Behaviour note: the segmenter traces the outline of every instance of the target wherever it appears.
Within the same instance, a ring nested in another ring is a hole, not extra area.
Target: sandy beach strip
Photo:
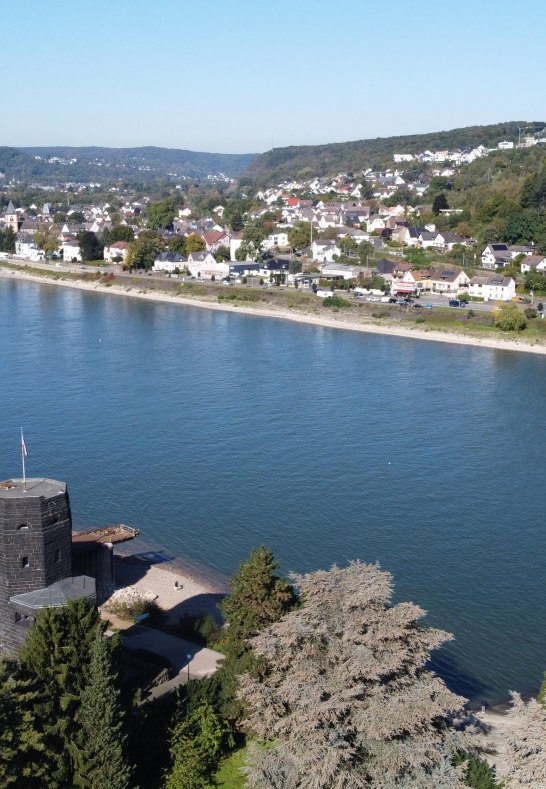
[[[482,338],[433,330],[427,330],[357,321],[353,317],[340,314],[324,316],[311,315],[286,309],[273,304],[270,308],[212,302],[203,299],[173,295],[162,292],[139,290],[138,285],[132,287],[74,280],[53,280],[46,276],[41,276],[23,271],[4,268],[0,266],[0,276],[7,279],[18,279],[32,281],[53,286],[62,286],[85,291],[163,303],[175,304],[256,317],[272,318],[320,327],[398,337],[406,339],[421,340],[507,351],[546,355],[546,345],[528,343],[511,339],[491,338]]]

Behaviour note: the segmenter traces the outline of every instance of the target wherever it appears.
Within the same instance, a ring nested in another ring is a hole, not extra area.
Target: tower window
[[[21,557],[21,566],[22,568],[26,568],[29,567],[29,558],[28,556],[25,556]]]
[[[54,552],[54,561],[55,563],[59,563],[61,560],[61,551],[60,549],[56,549]]]
[[[25,523],[22,523],[17,526],[17,530],[20,531],[24,530],[28,531],[30,527],[29,528],[29,524]]]

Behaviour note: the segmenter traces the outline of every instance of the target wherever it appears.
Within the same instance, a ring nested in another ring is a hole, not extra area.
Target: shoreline
[[[9,280],[22,280],[55,286],[62,286],[84,291],[144,300],[219,311],[235,314],[284,320],[318,327],[418,340],[437,342],[506,351],[546,355],[546,345],[532,344],[517,340],[494,338],[482,338],[434,330],[410,329],[401,326],[383,325],[364,321],[360,322],[342,314],[338,317],[309,315],[302,312],[297,312],[275,305],[270,309],[245,305],[219,303],[202,299],[169,294],[165,292],[138,290],[132,287],[74,280],[53,279],[24,271],[4,268],[0,265],[0,277]]]

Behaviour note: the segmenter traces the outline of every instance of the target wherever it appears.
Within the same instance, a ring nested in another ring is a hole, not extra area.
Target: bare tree
[[[439,678],[425,668],[431,651],[452,638],[448,633],[417,624],[425,612],[410,602],[392,605],[392,576],[376,566],[355,562],[346,567],[290,577],[299,590],[303,605],[268,627],[251,641],[254,651],[268,660],[269,670],[263,678],[253,679],[248,674],[241,678],[239,696],[251,709],[247,723],[261,743],[252,749],[247,781],[253,789],[277,788],[348,789],[359,787],[428,787],[438,789],[465,786],[460,770],[451,766],[454,754],[466,748],[466,737],[449,726],[447,716],[463,707],[464,699],[450,692]]]

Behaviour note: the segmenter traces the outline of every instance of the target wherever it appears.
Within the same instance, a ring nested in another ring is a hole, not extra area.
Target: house
[[[528,255],[520,262],[520,268],[521,272],[525,274],[533,270],[539,271],[544,273],[546,269],[546,258],[542,255]]]
[[[232,233],[229,244],[230,254],[230,261],[236,261],[236,255],[237,251],[243,242],[242,233]]]
[[[431,288],[425,288],[437,293],[456,294],[468,287],[470,280],[465,271],[461,269],[451,268],[443,269],[431,269],[427,278]]]
[[[169,273],[182,270],[185,266],[188,260],[183,256],[177,253],[169,252],[162,252],[154,261],[152,271],[161,271]]]
[[[46,256],[45,252],[39,248],[31,237],[18,235],[16,239],[15,248],[15,256],[23,258],[33,261],[45,260]]]
[[[477,276],[472,278],[469,283],[468,289],[469,295],[480,297],[487,301],[493,300],[500,301],[511,301],[515,295],[515,281],[510,277],[505,277],[498,275],[494,276]]]
[[[334,241],[328,240],[320,240],[318,241],[314,241],[311,247],[313,260],[324,263],[327,262],[333,262],[334,255],[341,256],[341,250]]]
[[[120,257],[122,262],[125,262],[128,254],[129,247],[129,243],[124,241],[118,241],[109,246],[105,246],[103,253],[104,260],[108,263],[119,262],[115,259]]]
[[[63,258],[64,261],[73,262],[82,262],[82,257],[78,239],[70,236],[64,236],[61,247]]]
[[[289,248],[288,234],[285,232],[277,232],[269,235],[262,243],[262,248],[270,250],[276,248]]]
[[[207,279],[222,279],[228,276],[230,268],[228,263],[216,261],[212,253],[205,251],[200,251],[196,252],[191,252],[188,256],[186,265],[190,273],[193,277]]]
[[[491,243],[493,244],[488,244],[482,253],[481,258],[483,268],[492,269],[494,270],[510,263],[512,259],[512,257],[507,245],[502,243]]]
[[[359,274],[366,270],[360,266],[352,266],[334,263],[326,263],[321,270],[321,277],[325,279],[334,280],[348,280],[357,279]]]
[[[366,224],[368,233],[379,232],[385,229],[386,225],[386,220],[378,215],[370,215],[367,220]]]
[[[202,237],[205,243],[207,251],[214,254],[219,248],[221,246],[230,247],[230,234],[224,231],[212,230],[207,232],[203,233]]]
[[[461,245],[465,246],[469,244],[470,240],[459,235],[451,231],[441,231],[436,234],[435,240],[433,245],[435,248],[447,250],[452,250],[454,245]]]
[[[513,259],[521,255],[529,256],[534,254],[534,247],[523,245],[510,245],[508,248]]]

